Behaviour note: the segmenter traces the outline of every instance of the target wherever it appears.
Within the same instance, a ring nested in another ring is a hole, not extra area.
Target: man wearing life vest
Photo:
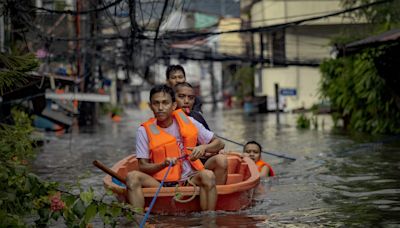
[[[193,88],[191,84],[187,82],[181,82],[176,84],[174,88],[177,104],[177,108],[182,110],[188,115],[192,117],[203,125],[206,129],[210,130],[209,129],[208,125],[200,112],[192,109],[195,102],[195,93]],[[205,168],[213,171],[216,177],[216,185],[222,185],[226,183],[228,168],[228,163],[227,156],[222,154],[214,153],[207,153],[202,157],[200,159],[203,164],[204,164]]]
[[[261,159],[261,154],[262,148],[260,144],[254,141],[250,141],[245,144],[243,151],[246,154],[255,162],[258,167],[258,169],[260,172],[260,177],[262,178],[275,176],[275,174],[271,166],[266,162],[262,160]]]
[[[150,98],[149,107],[153,111],[154,117],[143,123],[138,129],[136,137],[136,156],[139,161],[139,171],[133,171],[127,174],[128,199],[134,208],[143,208],[144,204],[143,187],[158,187],[165,176],[165,181],[167,186],[172,183],[185,182],[190,178],[193,183],[200,187],[200,205],[203,210],[215,210],[217,195],[215,184],[215,176],[213,172],[204,168],[203,164],[198,159],[206,153],[214,153],[222,149],[225,145],[219,139],[215,138],[213,133],[204,128],[201,124],[192,118],[187,116],[182,110],[175,110],[177,105],[175,99],[174,91],[169,87],[165,85],[153,87],[150,92]],[[167,174],[168,167],[171,163],[172,166]],[[200,146],[196,146],[198,141]]]

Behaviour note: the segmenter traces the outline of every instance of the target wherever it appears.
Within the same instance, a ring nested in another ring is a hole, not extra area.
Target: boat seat
[[[240,159],[238,157],[234,156],[229,156],[228,159],[228,174],[232,174],[237,173],[238,168],[240,165]]]
[[[241,174],[237,174],[238,173],[234,174],[228,174],[227,176],[226,185],[238,183],[242,181],[243,181],[243,175]]]
[[[121,177],[126,177],[128,173],[129,172],[127,167],[124,165],[120,167],[117,172]]]
[[[121,175],[122,177],[126,177],[128,173],[134,170],[138,170],[138,164],[135,160],[135,162],[131,162],[127,164],[123,165],[118,169],[117,173]]]
[[[250,174],[248,165],[245,163],[241,163],[239,167],[238,173],[242,175],[244,179],[245,180],[250,177]]]

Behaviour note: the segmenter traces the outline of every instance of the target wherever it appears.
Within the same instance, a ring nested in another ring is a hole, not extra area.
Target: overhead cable
[[[165,13],[169,0],[166,0],[164,3],[164,5],[162,11],[161,16],[159,20],[158,27],[157,25],[156,33],[153,44],[154,44],[154,55],[156,54],[155,49],[156,51],[156,44],[159,32],[160,27]]]
[[[115,1],[110,3],[99,8],[95,8],[81,11],[67,10],[54,10],[42,7],[38,7],[33,5],[27,5],[32,9],[39,10],[48,12],[52,13],[63,14],[77,15],[93,13],[93,12],[97,12],[105,10],[119,4],[119,3],[123,1],[124,0],[117,0]]]
[[[210,36],[233,33],[248,33],[263,32],[279,30],[287,27],[296,26],[305,22],[313,21],[330,17],[358,10],[370,7],[376,5],[386,3],[393,1],[394,0],[384,0],[361,5],[360,6],[347,9],[338,11],[331,13],[319,16],[312,17],[284,23],[274,25],[266,26],[262,26],[244,29],[231,30],[227,31],[213,32],[205,32],[201,33],[197,32],[195,33],[191,32],[179,33],[174,32],[174,34],[165,34],[168,36],[166,38],[184,38],[188,39],[197,37]]]

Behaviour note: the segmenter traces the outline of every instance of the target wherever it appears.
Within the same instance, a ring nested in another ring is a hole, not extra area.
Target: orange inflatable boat
[[[251,159],[246,157],[242,158],[232,155],[228,155],[228,175],[226,185],[217,185],[218,201],[217,200],[216,210],[233,211],[244,209],[250,205],[252,201],[254,191],[260,180],[259,172],[256,165]],[[180,214],[200,211],[199,196],[199,187],[187,186],[177,188],[175,187],[162,187],[155,204],[152,209],[152,213],[161,214]],[[111,169],[125,179],[128,172],[138,169],[138,161],[134,155],[125,158],[114,165]],[[118,184],[109,174],[103,178],[105,188],[112,190],[120,201],[127,201],[127,191],[125,187]],[[147,208],[158,188],[143,188],[143,192],[145,197],[145,206]],[[182,195],[184,200],[196,194],[194,199],[186,203],[177,202],[173,197],[178,194]]]

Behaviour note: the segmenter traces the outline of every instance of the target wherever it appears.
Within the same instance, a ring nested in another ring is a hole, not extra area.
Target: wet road
[[[256,140],[264,146],[264,150],[297,158],[294,162],[264,154],[263,159],[268,161],[274,168],[278,177],[265,183],[267,194],[262,200],[258,200],[252,208],[237,213],[218,213],[214,215],[198,213],[183,217],[153,217],[160,227],[314,227],[318,226],[343,227],[355,226],[360,227],[400,227],[400,216],[400,136],[373,136],[357,134],[347,134],[331,131],[332,125],[329,116],[319,117],[319,130],[296,130],[296,114],[283,114],[280,118],[280,127],[276,126],[276,118],[274,114],[259,114],[248,117],[238,110],[224,111],[220,110],[216,112],[206,112],[205,116],[210,126],[217,134],[243,144],[248,140]],[[102,181],[104,174],[92,165],[92,161],[96,159],[109,166],[135,151],[134,147],[136,128],[152,114],[148,111],[126,109],[122,122],[113,124],[107,117],[100,120],[100,125],[92,129],[87,128],[57,137],[50,134],[47,136],[49,140],[42,149],[34,163],[34,171],[45,179],[67,183],[74,182],[80,176],[80,181],[83,187],[92,186],[100,196],[104,192]],[[234,144],[226,142],[226,149],[242,149]]]

